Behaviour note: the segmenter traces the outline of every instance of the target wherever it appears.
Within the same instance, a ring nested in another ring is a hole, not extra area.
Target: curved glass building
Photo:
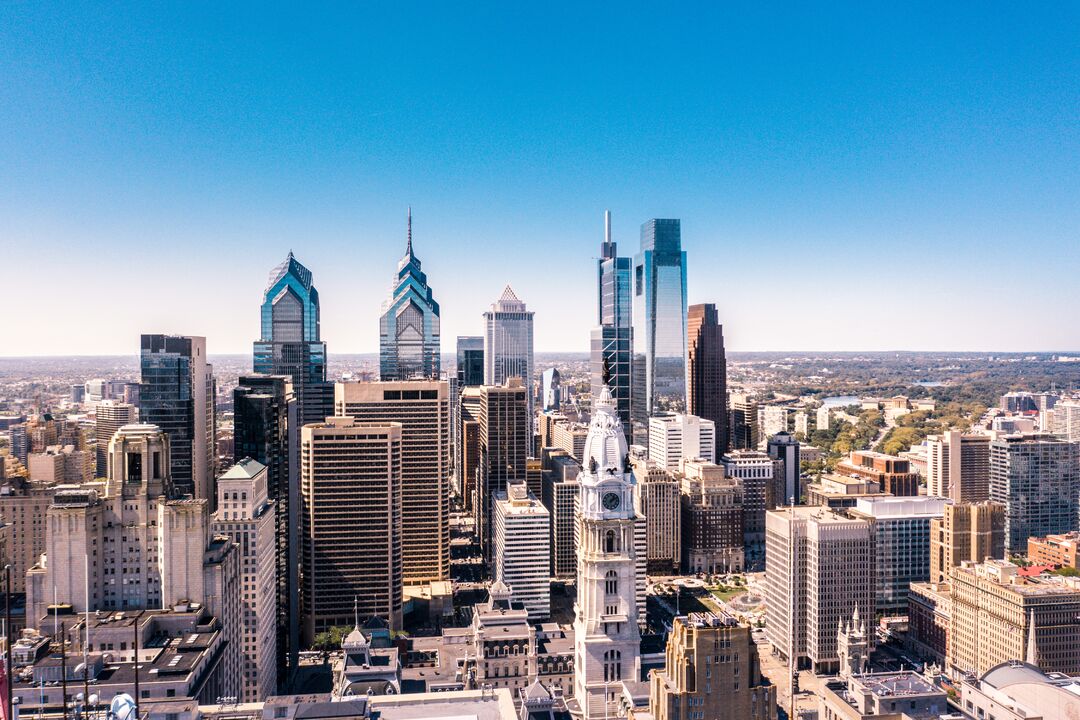
[[[426,274],[422,272],[420,260],[413,253],[410,208],[407,224],[407,242],[405,254],[399,262],[390,298],[385,302],[380,322],[380,378],[384,381],[420,378],[438,378],[440,373],[440,309],[427,282]]]

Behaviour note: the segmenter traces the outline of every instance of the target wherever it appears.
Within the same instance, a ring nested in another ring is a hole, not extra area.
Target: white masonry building
[[[512,482],[507,485],[507,490],[494,493],[493,526],[494,555],[496,576],[512,589],[512,600],[520,602],[527,608],[530,621],[547,620],[550,614],[550,516],[548,511],[528,490],[525,482]]]

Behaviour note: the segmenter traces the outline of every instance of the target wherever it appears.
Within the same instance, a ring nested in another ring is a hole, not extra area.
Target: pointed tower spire
[[[1038,654],[1035,627],[1035,622],[1034,609],[1029,610],[1028,633],[1026,655],[1026,662],[1031,665],[1038,666]]]
[[[406,255],[410,257],[413,253],[412,242],[412,229],[411,206],[409,204],[407,214],[407,240]]]

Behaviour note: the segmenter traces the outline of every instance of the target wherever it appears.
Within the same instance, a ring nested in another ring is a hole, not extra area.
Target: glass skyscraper
[[[605,383],[609,388],[628,443],[632,442],[631,358],[633,338],[631,280],[631,258],[617,256],[617,244],[611,240],[610,212],[605,212],[605,236],[598,265],[598,284],[597,327],[591,332],[590,355],[591,396],[598,399]]]
[[[320,422],[333,413],[333,384],[327,382],[327,345],[321,341],[319,294],[313,285],[311,271],[297,261],[290,250],[285,260],[271,271],[261,307],[261,339],[254,343],[254,371],[260,374],[288,376],[291,380],[302,423]]]
[[[500,386],[513,378],[520,378],[526,391],[529,428],[531,433],[533,410],[534,355],[533,346],[533,312],[526,309],[526,304],[516,296],[511,287],[507,285],[502,295],[485,314],[484,359],[484,385]]]
[[[440,309],[427,282],[426,274],[422,272],[420,260],[414,255],[412,241],[411,211],[410,207],[407,224],[407,242],[405,254],[400,261],[390,297],[385,304],[380,321],[380,378],[385,381],[419,378],[434,379],[440,376]]]
[[[457,341],[456,355],[457,367],[457,381],[458,387],[481,386],[484,382],[484,338],[480,336],[458,336]]]
[[[212,508],[216,503],[215,388],[211,365],[206,362],[206,338],[145,334],[141,336],[140,368],[141,372],[139,415],[140,422],[157,426],[169,436],[171,480],[177,492],[208,500]]]
[[[643,224],[641,230],[641,250],[634,259],[633,280],[633,328],[635,401],[640,397],[644,404],[643,408],[634,407],[635,418],[641,422],[640,414],[650,415],[663,411],[684,411],[686,407],[687,298],[686,285],[686,254],[681,247],[680,221],[676,219],[652,219]]]

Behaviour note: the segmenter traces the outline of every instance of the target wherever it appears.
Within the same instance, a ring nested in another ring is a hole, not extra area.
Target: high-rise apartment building
[[[981,675],[997,665],[1010,661],[1024,660],[1046,671],[1080,675],[1080,646],[1077,642],[1077,619],[1080,615],[1080,580],[1056,576],[1021,577],[1017,566],[1003,560],[989,560],[983,563],[966,562],[951,571],[951,602],[947,667],[954,672]]]
[[[590,348],[591,397],[598,397],[606,384],[614,399],[617,411],[629,442],[632,432],[632,405],[633,299],[631,287],[631,258],[618,256],[616,243],[612,240],[610,212],[605,212],[605,234],[597,267],[598,300],[597,309],[597,326],[592,330]]]
[[[499,386],[515,378],[519,379],[525,389],[527,404],[527,435],[532,435],[534,366],[533,320],[534,312],[526,310],[526,304],[517,297],[508,284],[499,298],[484,315],[485,324],[484,347],[484,385]]]
[[[729,402],[730,412],[730,436],[729,445],[731,449],[758,449],[760,435],[758,427],[758,403],[751,396],[744,394],[732,394]]]
[[[690,573],[726,574],[743,572],[745,567],[743,489],[739,480],[727,477],[723,467],[709,462],[684,460],[678,477],[681,483],[681,522],[683,567]]]
[[[1029,537],[1068,532],[1078,529],[1078,503],[1080,499],[1080,444],[1072,443],[1053,435],[1041,434],[1018,434],[998,437],[990,443],[990,500],[1005,505],[1005,546],[1011,552],[1024,552]]]
[[[214,484],[216,464],[215,388],[211,365],[207,362],[205,338],[143,334],[141,338],[140,422],[157,426],[169,436],[171,479],[176,492],[215,502]]]
[[[332,627],[351,625],[357,616],[379,616],[394,629],[402,628],[402,425],[396,422],[357,422],[353,417],[332,417],[321,423],[309,423],[302,428],[300,457],[301,511],[301,600],[304,642],[310,644],[316,634]]]
[[[876,582],[874,534],[870,523],[864,519],[848,517],[824,507],[797,506],[768,512],[767,518],[766,605],[769,620],[765,631],[775,651],[785,658],[795,657],[800,666],[808,666],[816,672],[829,672],[838,669],[837,629],[857,611],[861,617],[874,617]]]
[[[449,529],[451,466],[450,443],[450,391],[447,381],[431,380],[391,382],[338,383],[336,393],[336,415],[354,417],[358,422],[395,422],[401,425],[402,566],[405,584],[421,584],[449,579],[450,566],[449,547]]]
[[[687,319],[688,348],[687,353],[687,411],[691,414],[713,421],[716,428],[716,444],[715,457],[719,457],[729,449],[729,425],[730,419],[728,407],[726,360],[722,327],[714,304],[689,305]]]
[[[680,220],[676,219],[651,219],[641,226],[641,249],[634,259],[633,276],[633,381],[639,389],[635,394],[634,411],[642,422],[648,416],[660,411],[686,411],[687,300],[686,279],[687,258],[681,246]],[[643,403],[640,412],[635,405],[639,395]]]
[[[989,499],[989,449],[992,436],[988,434],[973,434],[951,430],[939,435],[927,436],[927,466],[926,477],[927,495],[949,498],[958,503],[979,503]]]
[[[638,515],[646,519],[646,555],[648,572],[657,575],[677,575],[682,565],[682,503],[679,480],[670,472],[653,460],[631,456],[631,464],[636,483],[635,502]]]
[[[649,457],[662,467],[670,471],[678,470],[683,459],[700,459],[712,462],[716,462],[716,429],[713,421],[692,415],[666,413],[650,417],[649,422]]]
[[[528,611],[530,621],[546,620],[550,615],[550,515],[546,507],[529,491],[523,482],[514,482],[507,485],[507,489],[493,494],[493,557],[494,575],[512,590],[512,599],[522,603]]]
[[[740,624],[736,618],[726,614],[692,613],[688,616],[677,616],[667,640],[665,667],[650,674],[650,716],[656,720],[690,720],[694,718],[707,718],[711,720],[775,720],[777,716],[776,687],[762,677],[757,647],[749,626]]]
[[[748,568],[759,569],[765,558],[765,514],[770,505],[769,489],[774,483],[776,464],[767,453],[751,450],[733,450],[722,457],[721,462],[727,475],[740,481],[743,492],[743,524],[745,561]]]
[[[278,681],[285,682],[290,668],[297,667],[299,647],[299,478],[299,408],[293,390],[291,378],[287,376],[241,375],[233,392],[234,424],[234,459],[251,458],[266,467],[267,495],[277,505],[275,513],[277,605],[277,642]]]
[[[837,464],[836,469],[837,474],[852,476],[877,482],[882,492],[898,496],[917,496],[919,492],[919,475],[911,469],[909,460],[873,451],[852,451],[848,457]]]
[[[794,435],[785,431],[776,434],[769,439],[767,445],[768,456],[779,463],[774,481],[774,489],[772,494],[773,504],[777,506],[802,502],[802,498],[800,458],[800,444]]]
[[[241,624],[241,685],[236,689],[242,702],[260,702],[276,692],[278,660],[277,646],[278,588],[276,577],[277,543],[275,521],[277,506],[268,494],[267,467],[250,458],[245,458],[221,475],[217,481],[218,505],[213,521],[213,531],[231,538],[237,549],[240,569],[240,615],[225,622]]]
[[[908,591],[911,584],[929,581],[931,570],[931,525],[934,520],[940,521],[950,501],[936,497],[887,497],[859,498],[850,513],[854,517],[866,519],[873,527],[876,558],[876,579],[875,606],[876,612],[888,615],[903,614],[908,608]]]
[[[1004,558],[1005,506],[995,503],[983,502],[978,504],[966,503],[957,503],[945,505],[941,519],[932,519],[930,525],[930,582],[937,584],[949,582],[951,570],[966,561],[980,563],[989,558]]]
[[[440,339],[440,308],[433,295],[420,261],[413,253],[411,207],[407,222],[407,242],[404,257],[399,261],[390,296],[384,304],[380,322],[380,380],[393,381],[415,379],[431,379],[440,377],[441,348]]]
[[[501,386],[481,386],[478,406],[479,454],[478,478],[475,504],[477,533],[486,558],[491,558],[492,498],[495,492],[504,491],[508,483],[525,480],[527,475],[526,460],[530,453],[531,437],[529,433],[527,391],[519,380],[512,380],[509,384]]]
[[[135,423],[137,419],[137,412],[134,405],[113,400],[102,400],[95,408],[96,466],[96,477],[103,478],[107,476],[108,449],[109,442],[117,430],[126,425]]]
[[[320,422],[333,413],[333,384],[327,382],[327,347],[321,339],[319,294],[314,285],[311,271],[296,260],[290,250],[286,259],[271,271],[260,309],[260,339],[254,343],[253,368],[255,373],[270,375],[283,375],[291,378],[301,423]]]

